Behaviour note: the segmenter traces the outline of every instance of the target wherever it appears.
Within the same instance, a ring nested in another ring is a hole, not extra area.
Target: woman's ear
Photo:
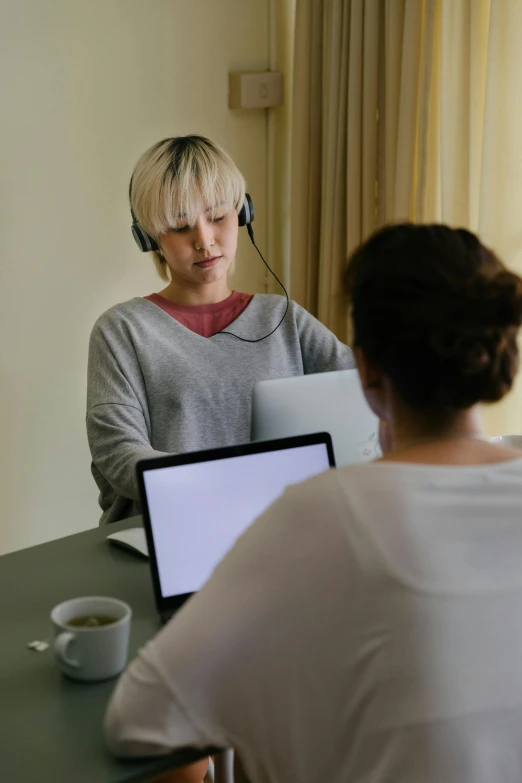
[[[361,379],[361,383],[365,391],[380,388],[382,384],[383,374],[374,364],[368,361],[362,349],[357,347],[354,350],[357,367]]]
[[[383,371],[372,362],[368,361],[362,349],[356,347],[354,352],[364,394],[367,401],[373,412],[382,420],[388,420],[390,417],[388,393],[389,387],[386,377]]]

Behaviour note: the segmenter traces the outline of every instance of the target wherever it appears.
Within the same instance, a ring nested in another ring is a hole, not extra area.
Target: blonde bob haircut
[[[239,212],[243,204],[245,196],[245,179],[229,155],[222,148],[205,137],[194,135],[188,135],[164,139],[148,149],[138,160],[131,179],[130,195],[131,207],[140,226],[158,242],[160,236],[179,225],[194,225],[199,215],[209,208],[211,218],[216,217],[224,204],[234,208]],[[153,252],[153,259],[160,277],[166,281],[170,280],[168,265],[160,252]]]

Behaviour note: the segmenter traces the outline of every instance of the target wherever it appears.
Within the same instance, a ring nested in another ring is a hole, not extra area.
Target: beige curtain
[[[491,0],[488,47],[487,73],[483,130],[483,147],[481,173],[478,230],[485,240],[493,246],[510,266],[522,275],[522,102],[521,98],[522,72],[522,2],[518,0]],[[485,418],[489,433],[522,433],[522,370],[514,389],[504,402],[487,410]]]
[[[430,88],[427,98],[429,120],[426,141],[425,180],[419,218],[466,226],[479,233],[511,267],[522,274],[522,102],[519,97],[522,77],[522,49],[520,45],[522,26],[522,3],[518,0],[441,0],[435,4],[433,47]],[[484,409],[484,420],[489,434],[522,433],[522,379],[521,375],[510,395],[499,404]]]
[[[517,220],[522,211],[522,104],[517,96],[522,79],[522,49],[516,35],[522,28],[522,0],[298,0],[296,7],[292,137],[291,230],[291,294],[343,339],[349,339],[349,327],[340,289],[341,273],[351,250],[380,224],[399,219],[443,221],[477,230],[508,262],[522,273],[522,233]],[[522,389],[519,385],[506,401],[485,412],[489,432],[522,432]]]
[[[415,217],[420,177],[419,156],[422,152],[419,129],[426,126],[427,103],[419,98],[427,91],[429,57],[433,33],[433,3],[428,0],[298,0],[296,9],[292,151],[292,270],[291,281],[292,295],[343,339],[348,339],[348,323],[340,286],[341,274],[348,254],[379,225],[390,219]]]

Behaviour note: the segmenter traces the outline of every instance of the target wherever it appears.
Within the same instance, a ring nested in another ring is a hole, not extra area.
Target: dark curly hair
[[[453,229],[443,225],[397,224],[379,230],[353,253],[345,274],[345,290],[352,307],[355,345],[360,347],[368,359],[376,364],[386,373],[405,402],[413,408],[421,410],[465,409],[479,402],[493,402],[501,399],[511,388],[519,363],[517,336],[522,320],[522,279],[507,269],[491,250],[484,246],[474,234],[464,229]]]

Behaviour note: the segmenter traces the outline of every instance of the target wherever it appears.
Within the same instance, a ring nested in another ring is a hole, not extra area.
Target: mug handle
[[[74,668],[78,668],[80,664],[77,660],[68,656],[67,651],[70,643],[76,639],[76,637],[73,633],[67,632],[61,632],[55,639],[53,645],[54,653],[57,659]]]

